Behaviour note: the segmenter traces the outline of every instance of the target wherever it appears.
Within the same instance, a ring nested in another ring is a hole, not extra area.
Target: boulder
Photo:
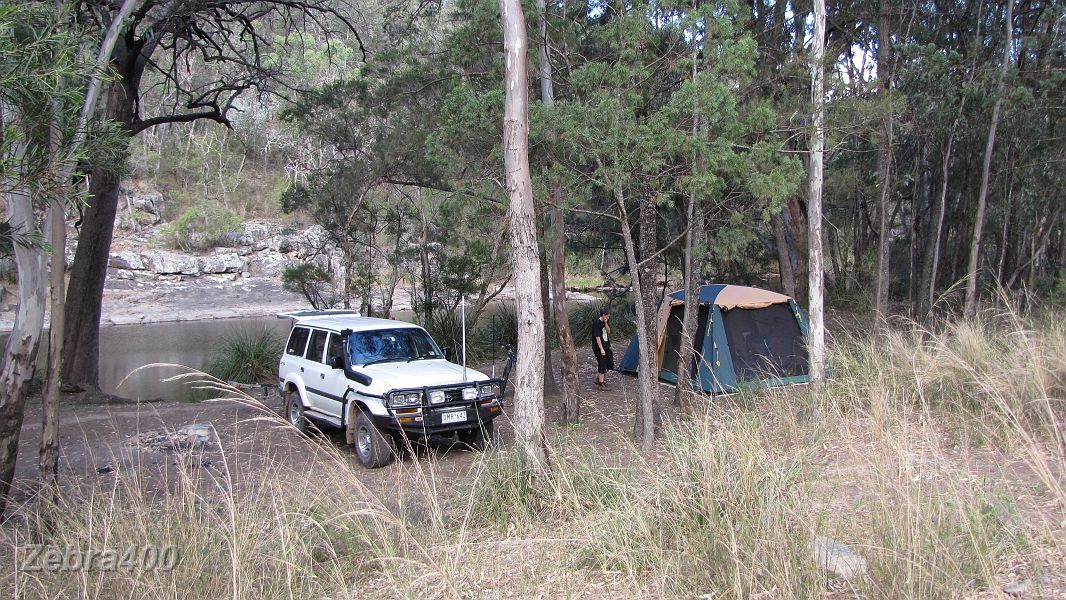
[[[124,251],[109,255],[108,265],[110,268],[130,270],[145,270],[145,264],[140,254],[130,251]]]
[[[201,258],[202,272],[208,274],[238,273],[243,271],[247,268],[248,259],[242,257],[236,253],[231,252],[229,253],[223,253]]]
[[[195,276],[200,274],[200,268],[198,259],[193,256],[169,252],[154,251],[145,253],[144,257],[147,261],[148,267],[153,273],[161,275],[173,275],[178,274]]]
[[[851,580],[865,575],[868,569],[867,561],[844,544],[831,538],[818,536],[811,542],[811,551],[813,560],[821,567],[833,575],[847,580]]]
[[[161,192],[155,191],[146,191],[132,190],[123,186],[120,192],[122,197],[119,202],[120,210],[132,208],[135,213],[130,218],[141,226],[158,224],[162,221],[164,208],[164,198]]]
[[[282,254],[267,251],[258,253],[248,261],[248,270],[252,276],[271,277],[277,277],[281,275],[282,271],[293,263],[292,259]]]
[[[272,223],[257,221],[249,221],[244,224],[244,229],[242,239],[249,239],[249,246],[259,240],[273,236],[280,230],[279,226]]]

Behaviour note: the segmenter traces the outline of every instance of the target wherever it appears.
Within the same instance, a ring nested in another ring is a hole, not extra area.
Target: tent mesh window
[[[733,364],[738,380],[758,380],[767,378],[800,376],[807,374],[808,356],[805,342],[797,320],[789,304],[775,304],[768,307],[756,309],[735,308],[723,312],[723,323],[732,358]]]
[[[678,374],[680,355],[682,348],[682,335],[684,311],[684,305],[672,306],[666,328],[662,363],[661,370],[674,374]],[[702,355],[702,346],[706,330],[708,311],[708,305],[700,304],[697,316],[697,330],[694,339],[696,345],[689,371],[690,375],[694,377],[697,372],[696,367]]]

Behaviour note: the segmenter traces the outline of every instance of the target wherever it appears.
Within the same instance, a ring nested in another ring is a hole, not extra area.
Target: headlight
[[[421,394],[416,392],[414,393],[395,393],[390,396],[390,406],[395,408],[417,406],[421,405]]]
[[[433,390],[428,393],[429,400],[430,404],[439,404],[445,402],[446,397],[443,390]]]
[[[478,397],[478,393],[477,388],[471,387],[469,388],[464,388],[462,391],[462,396],[463,400],[474,400]]]
[[[480,386],[479,394],[481,399],[486,399],[499,397],[500,393],[500,386],[496,383],[491,383]]]

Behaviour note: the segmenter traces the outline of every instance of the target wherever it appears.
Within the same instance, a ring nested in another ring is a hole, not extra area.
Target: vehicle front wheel
[[[308,429],[308,423],[304,413],[302,401],[298,392],[286,388],[283,395],[283,405],[286,411],[287,421],[302,433],[307,433]]]
[[[484,421],[474,428],[458,431],[458,441],[475,451],[482,451],[497,446],[498,442],[498,438],[492,421]]]
[[[393,449],[387,438],[383,435],[364,412],[359,411],[354,421],[354,442],[356,453],[360,463],[366,468],[378,468],[388,465],[394,457]]]

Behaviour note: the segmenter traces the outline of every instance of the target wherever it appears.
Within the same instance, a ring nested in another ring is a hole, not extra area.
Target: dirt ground
[[[264,465],[285,464],[302,473],[321,463],[318,450],[336,449],[355,469],[368,489],[383,500],[401,492],[402,482],[395,465],[375,470],[360,467],[352,449],[346,445],[343,430],[327,429],[317,436],[320,446],[311,445],[283,422],[280,398],[274,390],[251,389],[246,392],[256,400],[259,406],[228,400],[212,400],[195,403],[170,401],[134,402],[116,398],[87,398],[80,394],[65,394],[60,409],[61,480],[66,487],[106,486],[120,469],[137,469],[149,492],[161,492],[179,478],[172,476],[175,469],[189,466],[190,457],[195,457],[197,468],[206,476],[224,470],[253,480]],[[595,385],[595,363],[590,359],[580,364],[582,424],[570,427],[566,434],[585,441],[590,448],[623,448],[632,426],[632,407],[638,392],[635,379],[614,373],[608,375],[609,390],[602,390]],[[17,504],[32,497],[38,478],[37,456],[42,417],[39,397],[28,402],[22,431],[13,497]],[[475,463],[474,454],[455,445],[454,438],[433,438],[428,445],[416,448],[416,457],[404,456],[402,462],[430,459],[436,477],[445,482],[459,477]],[[210,441],[192,453],[183,445],[190,440],[180,432],[189,425],[206,425],[210,431]],[[509,391],[505,404],[505,415],[495,421],[503,446],[513,442],[513,429],[507,414],[513,400]],[[559,432],[560,401],[555,395],[545,399],[550,436]],[[663,385],[664,411],[671,412],[668,396],[673,390]]]

